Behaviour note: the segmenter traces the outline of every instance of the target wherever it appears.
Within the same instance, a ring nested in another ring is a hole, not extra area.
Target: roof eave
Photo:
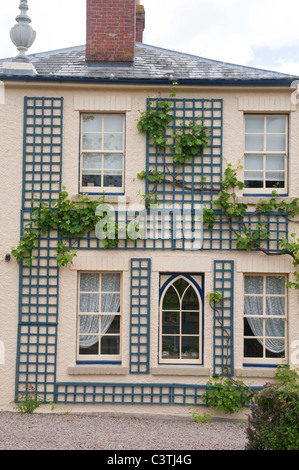
[[[225,87],[229,86],[246,87],[250,86],[257,87],[290,87],[294,81],[299,80],[299,77],[293,76],[284,78],[246,79],[235,79],[231,78],[225,79],[202,79],[198,78],[194,79],[183,79],[176,78],[171,80],[168,78],[162,79],[142,78],[101,78],[97,77],[93,78],[89,77],[69,76],[43,76],[37,75],[33,76],[25,75],[10,75],[0,74],[0,80],[8,82],[17,81],[30,82],[77,83],[110,84],[121,85],[125,84],[140,85],[167,85],[172,84],[174,80],[178,85],[189,86],[218,86]]]

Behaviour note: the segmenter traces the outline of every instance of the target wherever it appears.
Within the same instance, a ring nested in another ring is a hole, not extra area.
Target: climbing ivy
[[[235,238],[237,250],[258,251],[270,256],[275,255],[288,255],[292,257],[295,269],[294,276],[294,281],[288,281],[287,286],[299,289],[299,240],[295,233],[291,233],[291,240],[284,239],[280,240],[280,249],[275,252],[266,250],[264,242],[270,239],[267,227],[262,216],[271,213],[284,214],[293,220],[299,213],[299,198],[293,199],[290,203],[280,198],[278,193],[274,190],[270,198],[259,200],[254,209],[254,214],[261,214],[260,223],[255,225],[254,229],[248,226],[246,219],[249,205],[239,201],[237,194],[239,190],[243,190],[245,186],[244,182],[238,179],[238,171],[242,168],[240,164],[235,168],[229,163],[224,172],[217,197],[212,202],[212,207],[204,207],[203,222],[208,229],[213,230],[219,212],[224,215]],[[180,125],[180,130],[175,134],[171,134],[172,144],[167,134],[173,119],[171,112],[172,108],[172,100],[167,100],[156,101],[156,107],[151,107],[142,112],[137,127],[140,132],[146,133],[157,149],[159,157],[165,161],[166,173],[152,169],[147,172],[143,170],[137,175],[139,179],[154,183],[153,188],[149,194],[142,196],[149,204],[157,203],[156,188],[161,183],[188,188],[185,182],[178,178],[178,172],[168,170],[164,156],[166,148],[173,155],[174,169],[183,164],[188,160],[201,156],[204,148],[208,147],[210,138],[209,131],[200,124],[191,122]],[[176,96],[175,89],[176,83],[174,83],[170,95],[171,99]],[[201,181],[201,185],[206,185],[205,181]]]
[[[181,186],[185,183],[176,177],[179,176],[169,169],[165,160],[165,155],[166,151],[173,156],[174,167],[177,168],[195,157],[201,156],[204,149],[208,147],[210,141],[209,128],[205,128],[202,124],[197,122],[204,120],[201,118],[197,118],[188,122],[182,122],[175,133],[166,133],[170,130],[173,120],[173,116],[172,112],[173,104],[172,98],[176,96],[175,88],[177,84],[174,83],[171,90],[169,99],[155,101],[156,106],[150,106],[144,111],[140,113],[140,118],[137,125],[137,129],[141,132],[147,135],[149,139],[156,148],[159,157],[163,160],[166,169],[165,173],[158,171],[154,168],[148,171],[148,173],[144,170],[137,174],[138,178],[155,184],[152,190],[149,194],[143,196],[148,205],[157,203],[156,189],[158,184],[163,183],[175,186]],[[189,187],[185,185],[186,190]],[[199,183],[204,185],[204,182]]]
[[[50,207],[46,202],[34,200],[31,219],[25,226],[22,236],[17,247],[12,247],[12,254],[20,264],[23,258],[28,266],[34,258],[34,251],[37,247],[39,238],[56,229],[58,236],[57,249],[57,262],[59,266],[64,266],[73,260],[77,253],[72,249],[77,240],[94,230],[100,221],[105,235],[102,239],[102,243],[105,248],[111,248],[117,245],[120,237],[135,240],[131,227],[121,226],[109,216],[109,210],[105,208],[104,196],[96,200],[86,195],[79,195],[71,200],[64,187]],[[174,83],[168,99],[156,101],[156,105],[141,112],[137,127],[140,132],[145,133],[157,148],[159,157],[163,159],[166,152],[173,156],[174,168],[178,170],[170,172],[165,163],[166,173],[153,169],[148,172],[142,171],[137,175],[139,179],[154,183],[152,191],[143,197],[147,204],[157,203],[156,187],[161,183],[188,188],[188,183],[178,179],[179,167],[196,157],[200,157],[210,141],[209,129],[196,122],[182,123],[176,132],[168,135],[173,119],[172,109],[176,83]],[[241,166],[235,168],[229,163],[220,182],[221,188],[211,206],[204,208],[203,221],[207,228],[212,230],[217,219],[219,211],[224,215],[236,240],[237,249],[249,251],[258,251],[268,255],[291,255],[295,269],[293,281],[289,281],[287,286],[299,289],[299,238],[292,232],[290,240],[284,239],[280,241],[280,250],[273,252],[266,251],[264,242],[270,238],[262,217],[260,223],[256,225],[254,231],[246,222],[246,215],[248,211],[248,205],[238,200],[237,192],[246,186],[236,177]],[[255,214],[282,213],[293,219],[299,214],[299,197],[289,202],[281,199],[275,190],[271,198],[260,199],[255,208]],[[133,226],[133,231],[138,231],[138,221]],[[96,213],[98,207],[103,208]],[[204,179],[201,184],[206,185]]]
[[[121,226],[110,217],[108,205],[104,202],[104,196],[96,199],[84,194],[78,195],[74,198],[70,198],[64,187],[57,199],[52,202],[51,206],[42,201],[33,200],[32,217],[25,226],[20,240],[17,247],[12,248],[11,252],[19,265],[24,258],[25,265],[30,266],[34,258],[34,250],[38,245],[39,238],[56,229],[59,239],[56,248],[58,266],[65,266],[72,261],[76,255],[73,246],[78,239],[95,230],[98,223],[102,223],[101,227],[103,236],[101,240],[104,247],[109,248],[115,247],[119,241],[119,234],[122,233],[122,239],[125,232],[127,238],[131,239],[128,235],[129,231],[127,226]]]
[[[212,208],[204,208],[203,215],[203,221],[210,230],[212,230],[217,219],[217,210],[221,212],[225,217],[236,240],[236,245],[237,249],[247,251],[257,251],[265,254],[269,256],[282,255],[287,255],[291,256],[294,268],[294,280],[287,283],[287,287],[293,287],[298,290],[299,288],[299,239],[294,232],[291,235],[291,240],[282,239],[279,244],[280,250],[274,251],[270,251],[265,248],[264,242],[270,238],[267,227],[264,223],[263,214],[275,213],[282,214],[293,220],[299,213],[299,198],[295,198],[290,202],[283,200],[279,195],[276,190],[272,190],[272,197],[265,199],[260,199],[254,209],[255,214],[261,214],[261,222],[253,228],[248,226],[246,222],[246,216],[249,206],[242,202],[240,203],[236,191],[245,187],[244,183],[238,179],[237,174],[242,167],[240,164],[235,168],[230,164],[228,164],[221,182],[221,190],[212,202]]]

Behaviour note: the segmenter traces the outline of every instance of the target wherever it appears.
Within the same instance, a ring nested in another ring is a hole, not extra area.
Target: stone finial
[[[10,31],[10,36],[12,41],[17,48],[19,53],[14,60],[21,62],[29,62],[29,58],[25,54],[34,42],[36,37],[36,33],[30,25],[31,19],[27,14],[27,10],[29,9],[27,0],[21,0],[19,7],[21,13],[16,17],[17,24],[12,27]]]

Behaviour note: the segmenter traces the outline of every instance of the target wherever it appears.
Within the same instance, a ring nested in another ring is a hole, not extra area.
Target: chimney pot
[[[136,11],[136,41],[139,42],[143,42],[143,32],[145,28],[145,13],[144,6],[142,5],[140,5],[140,1],[137,0]]]

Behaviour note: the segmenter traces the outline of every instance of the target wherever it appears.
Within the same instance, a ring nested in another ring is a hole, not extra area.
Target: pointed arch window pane
[[[167,291],[164,297],[163,304],[163,310],[180,310],[180,301],[177,293],[173,286],[171,286]]]
[[[193,287],[190,285],[186,292],[185,292],[182,303],[182,310],[199,310],[199,302],[198,297]]]
[[[175,281],[173,285],[174,285],[178,292],[181,297],[182,297],[185,291],[189,284],[185,279],[181,278],[176,281]]]

